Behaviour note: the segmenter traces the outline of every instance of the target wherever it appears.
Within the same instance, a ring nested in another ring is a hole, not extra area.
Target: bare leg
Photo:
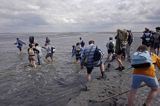
[[[121,67],[123,66],[121,58],[121,55],[118,55],[117,57],[117,61],[120,68]]]
[[[91,74],[87,74],[87,80],[90,81],[91,81]]]
[[[34,59],[33,64],[34,68],[38,67],[36,65],[36,61]]]
[[[128,106],[133,106],[134,101],[137,90],[130,90],[128,97]]]
[[[104,77],[104,66],[103,62],[100,66],[100,69],[102,77]]]
[[[107,57],[107,61],[109,61],[111,54],[110,52]]]
[[[149,93],[145,102],[147,106],[151,106],[152,99],[156,96],[158,92],[158,88],[156,89],[151,89],[151,91]]]

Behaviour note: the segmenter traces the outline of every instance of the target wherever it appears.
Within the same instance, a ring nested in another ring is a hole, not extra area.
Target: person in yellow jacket
[[[131,89],[128,96],[128,106],[133,106],[135,96],[138,88],[140,88],[142,82],[144,82],[147,86],[151,88],[151,90],[148,95],[143,106],[151,106],[152,99],[157,95],[159,88],[159,83],[157,79],[155,71],[156,71],[155,66],[159,66],[157,67],[160,68],[160,56],[159,58],[156,54],[152,53],[151,54],[152,62],[153,64],[148,68],[137,68],[133,70],[132,82]],[[147,46],[143,45],[142,45],[138,47],[137,51],[139,51],[139,50],[143,52],[144,51],[148,51]]]

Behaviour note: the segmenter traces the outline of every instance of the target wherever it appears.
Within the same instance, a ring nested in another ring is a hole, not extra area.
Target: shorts
[[[22,51],[22,47],[21,46],[17,46],[17,48],[21,51]]]
[[[80,60],[81,58],[81,54],[76,54],[76,60]]]
[[[117,55],[123,55],[125,58],[126,53],[126,49],[124,48],[123,48],[117,52]]]
[[[154,43],[153,46],[154,49],[159,49],[160,45],[159,43]]]
[[[114,49],[108,49],[108,54],[112,53],[113,54],[114,53]]]
[[[151,45],[151,43],[149,42],[142,42],[142,44],[148,47],[152,46]]]
[[[34,56],[30,56],[28,57],[29,61],[35,61],[35,56],[33,55]]]
[[[93,67],[86,67],[87,69],[87,74],[91,74],[91,73],[93,69]]]
[[[47,53],[46,58],[45,56],[46,60],[49,56],[52,60],[53,56],[53,53]]]
[[[156,77],[154,78],[143,75],[133,75],[132,80],[132,86],[131,84],[132,89],[136,89],[135,90],[139,88],[140,88],[142,82],[143,82],[149,87],[152,89],[159,88],[159,83]]]

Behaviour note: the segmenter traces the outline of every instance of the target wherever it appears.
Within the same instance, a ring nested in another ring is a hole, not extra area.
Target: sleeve
[[[19,43],[17,41],[13,44],[17,45]]]
[[[84,49],[81,56],[81,64],[83,65],[85,59],[85,55],[86,49]]]
[[[116,34],[115,39],[117,39],[118,34],[117,36]]]
[[[142,41],[144,38],[145,32],[144,34],[143,32],[143,35],[141,37]]]
[[[131,32],[131,44],[133,41],[133,34]]]
[[[153,64],[155,64],[160,70],[160,57],[153,53],[152,54],[152,60]]]
[[[156,55],[157,60],[156,63],[157,66],[160,70],[160,57]]]
[[[109,43],[108,44],[107,42],[106,47],[109,48]]]

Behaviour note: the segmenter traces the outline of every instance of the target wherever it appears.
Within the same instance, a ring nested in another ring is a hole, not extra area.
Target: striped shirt
[[[94,67],[94,62],[93,64],[94,60],[93,62],[94,53],[96,49],[96,46],[93,44],[88,45],[90,46],[85,47],[85,48],[82,55],[82,63],[83,63],[85,58],[87,57],[88,58],[87,62],[87,66],[85,67]]]

